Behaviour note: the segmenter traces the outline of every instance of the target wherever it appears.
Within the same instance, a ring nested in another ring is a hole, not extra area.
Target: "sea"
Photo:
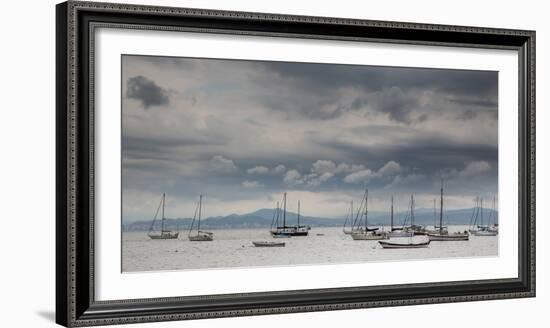
[[[428,259],[486,257],[498,256],[498,236],[470,236],[470,241],[432,241],[427,248],[411,249],[383,249],[377,241],[355,241],[348,235],[344,234],[341,227],[312,227],[308,236],[279,239],[273,239],[267,229],[226,229],[208,230],[214,233],[214,240],[207,242],[189,242],[186,231],[180,232],[179,239],[167,240],[151,240],[144,231],[122,232],[122,272],[130,272],[176,270],[195,270],[199,269],[290,266],[294,265],[352,263]],[[270,241],[285,242],[285,247],[254,247],[251,241]],[[467,230],[468,226],[448,226],[450,232]],[[410,238],[393,238],[389,241],[400,241],[405,242]],[[414,236],[414,240],[427,238],[423,236]]]

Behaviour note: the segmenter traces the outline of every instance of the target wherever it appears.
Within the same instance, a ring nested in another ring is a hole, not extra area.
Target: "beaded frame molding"
[[[239,12],[75,1],[69,1],[56,5],[56,112],[57,134],[56,175],[56,323],[70,327],[161,321],[347,309],[527,297],[535,297],[535,31],[348,19]],[[94,295],[94,91],[94,34],[97,27],[170,31],[192,31],[204,33],[222,33],[263,36],[337,40],[496,49],[509,49],[517,51],[519,60],[519,101],[518,105],[519,129],[519,190],[518,197],[519,249],[518,278],[380,286],[363,286],[340,288],[146,299],[133,299],[110,301],[96,301]]]

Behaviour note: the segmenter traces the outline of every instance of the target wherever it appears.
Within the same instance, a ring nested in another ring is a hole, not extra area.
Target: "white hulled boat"
[[[154,217],[153,221],[147,234],[151,239],[156,240],[177,239],[180,233],[165,229],[165,221],[166,219],[164,214],[165,206],[165,193],[163,193],[159,206]],[[158,234],[154,232],[154,226],[158,216],[160,209],[161,211],[161,230]]]
[[[213,233],[211,232],[201,230],[200,226],[202,213],[202,200],[203,196],[200,194],[198,204],[189,230],[188,237],[189,241],[213,241]],[[195,234],[193,229],[194,227],[195,221],[197,221],[197,229]],[[198,219],[197,216],[197,210],[198,212]]]
[[[390,238],[395,237],[412,237],[415,233],[411,231],[404,231],[403,228],[394,227],[394,199],[392,194],[391,200],[390,221],[390,232],[386,235]]]
[[[346,218],[343,227],[343,233],[347,235],[349,235],[352,233],[353,229],[353,200],[351,200],[350,205],[350,211],[346,216]],[[349,230],[346,230],[346,226],[348,222],[349,221],[350,226]]]
[[[362,207],[361,205],[358,211],[358,217],[361,212],[364,216],[365,225],[362,228],[360,225],[361,219],[360,217],[357,225],[354,225],[354,228],[351,233],[351,237],[355,240],[380,240],[387,239],[387,233],[379,231],[379,228],[368,228],[368,190],[365,191],[364,206],[364,212],[362,212]]]
[[[440,205],[439,228],[439,233],[429,233],[428,236],[430,241],[469,241],[469,235],[467,232],[463,233],[458,232],[452,233],[447,232],[449,231],[444,230],[443,223],[443,181],[441,184]]]

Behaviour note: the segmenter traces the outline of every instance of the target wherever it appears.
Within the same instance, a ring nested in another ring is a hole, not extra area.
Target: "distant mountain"
[[[270,228],[275,209],[261,209],[254,212],[242,215],[234,214],[223,216],[211,217],[201,220],[201,228],[210,229],[233,229],[256,228]],[[466,225],[470,223],[473,208],[450,210],[444,212],[444,224]],[[328,218],[305,216],[300,216],[300,223],[314,227],[329,227],[342,226],[345,220],[345,217],[335,218]],[[433,209],[415,209],[415,224],[424,225],[434,225],[434,216]],[[185,230],[189,228],[192,221],[192,218],[166,218],[166,228],[172,230]],[[389,212],[383,212],[369,211],[369,225],[389,225]],[[151,221],[139,221],[130,223],[123,224],[123,231],[147,231],[151,225]],[[407,212],[398,212],[394,214],[394,224],[398,226],[402,224]],[[297,213],[287,212],[286,216],[287,220],[287,225],[292,225],[296,224]],[[160,230],[160,222],[155,222],[155,229]],[[489,215],[490,209],[485,209],[486,219]]]

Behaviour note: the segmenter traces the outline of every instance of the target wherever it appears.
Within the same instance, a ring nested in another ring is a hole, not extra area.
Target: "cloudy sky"
[[[288,191],[288,208],[295,211],[300,198],[304,215],[328,217],[345,216],[350,199],[359,201],[365,187],[369,189],[369,209],[388,210],[390,195],[395,195],[398,209],[404,209],[411,192],[415,194],[417,207],[431,207],[433,198],[438,197],[440,181],[444,178],[447,208],[471,207],[474,196],[492,198],[497,190],[498,148],[497,118],[498,98],[498,72],[325,64],[137,56],[124,55],[122,59],[123,70],[122,93],[123,137],[123,221],[148,220],[153,216],[162,193],[167,193],[166,216],[171,217],[191,217],[199,194],[205,194],[205,216],[241,214],[275,206],[284,191]]]

